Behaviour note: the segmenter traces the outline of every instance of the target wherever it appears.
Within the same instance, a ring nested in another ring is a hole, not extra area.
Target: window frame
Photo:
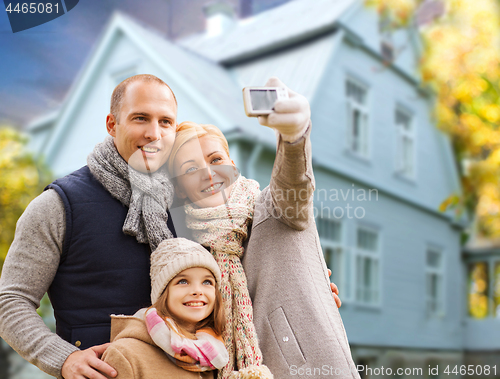
[[[445,287],[446,283],[445,268],[445,258],[444,249],[437,246],[427,245],[425,252],[425,304],[426,314],[428,318],[442,318],[446,315],[445,308]],[[436,275],[439,280],[439,285],[437,299],[431,299],[429,291],[429,277],[432,275]],[[440,263],[439,267],[433,267],[428,264],[428,255],[430,252],[439,254]],[[430,301],[438,305],[435,309],[430,309]]]
[[[396,174],[408,179],[415,180],[417,168],[416,163],[416,133],[415,131],[416,127],[415,114],[404,107],[397,105],[394,112],[394,123],[396,131],[396,145],[395,170]],[[404,140],[411,141],[411,156],[408,161],[404,158],[406,157]],[[398,113],[408,118],[409,122],[408,121],[409,130],[406,130],[402,123],[398,123]],[[410,165],[411,171],[407,170]]]
[[[356,229],[355,238],[356,238],[353,257],[354,286],[353,293],[353,298],[357,304],[370,307],[380,307],[382,302],[381,286],[382,270],[381,260],[382,256],[381,251],[381,231],[376,228],[363,225],[357,225]],[[373,284],[374,288],[366,288],[365,283],[359,283],[362,278],[364,282],[364,263],[362,268],[360,269],[358,265],[358,259],[370,259],[372,263]],[[359,247],[358,245],[359,231],[364,231],[375,234],[376,238],[376,246],[375,250],[367,250]],[[359,291],[368,291],[372,294],[370,296],[376,298],[368,301],[364,301],[364,292],[361,296]],[[373,263],[377,263],[374,267]]]
[[[132,62],[134,63],[128,63],[112,70],[109,75],[111,91],[113,91],[119,83],[120,84],[124,80],[132,76],[137,75],[140,73],[139,69],[139,65],[137,61]]]
[[[346,256],[348,253],[348,249],[345,243],[345,231],[344,224],[341,220],[317,216],[315,219],[317,229],[320,243],[325,261],[326,263],[328,261],[325,255],[326,253],[326,249],[330,249],[338,253],[339,257],[338,262],[340,268],[338,271],[340,279],[333,278],[334,272],[332,268],[327,266],[333,272],[330,281],[335,283],[342,292],[342,300],[349,302],[351,298],[350,294],[352,293],[350,283],[348,283],[348,279],[347,270],[348,270],[347,263],[348,259]],[[339,241],[328,238],[319,234],[319,223],[323,220],[330,223],[336,223],[340,230],[339,237],[340,237]]]
[[[370,114],[369,110],[370,100],[370,96],[369,86],[349,75],[347,75],[344,82],[344,93],[346,104],[346,119],[347,123],[346,131],[347,137],[346,141],[347,147],[347,151],[351,154],[365,160],[370,160],[371,154],[370,135],[371,131],[370,124]],[[354,130],[353,115],[355,111],[358,111],[362,119],[360,132],[357,144],[358,148],[354,150],[354,141],[355,143]],[[359,102],[351,96],[348,95],[347,89],[349,84],[360,89],[364,92],[364,103]]]

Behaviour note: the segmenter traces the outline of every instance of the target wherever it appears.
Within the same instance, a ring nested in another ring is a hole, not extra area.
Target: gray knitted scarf
[[[115,198],[129,208],[122,230],[126,234],[135,236],[139,243],[148,243],[153,252],[162,240],[174,237],[167,225],[168,215],[167,210],[171,206],[174,194],[174,187],[169,179],[165,165],[154,173],[142,173],[135,170],[121,157],[116,148],[112,136],[107,136],[103,142],[96,145],[93,151],[87,158],[88,167],[93,175],[108,191]]]

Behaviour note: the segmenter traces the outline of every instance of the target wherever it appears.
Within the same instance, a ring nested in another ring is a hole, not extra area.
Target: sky
[[[74,8],[63,16],[44,24],[21,32],[13,33],[4,6],[0,6],[0,124],[24,128],[30,121],[55,109],[60,105],[79,71],[83,67],[112,13],[116,9],[123,11],[161,31],[166,29],[168,1],[186,1],[184,0],[81,0]]]

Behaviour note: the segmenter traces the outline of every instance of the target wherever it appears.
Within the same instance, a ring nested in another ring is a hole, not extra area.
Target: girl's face
[[[231,185],[236,180],[238,173],[233,161],[229,157],[219,140],[207,134],[199,139],[195,138],[184,144],[179,150],[174,161],[174,174],[177,179],[177,184],[176,188],[178,196],[183,199],[187,198],[198,207],[202,208],[219,206],[225,203],[231,191]]]
[[[216,294],[215,279],[213,275],[208,269],[200,267],[193,267],[183,271],[171,280],[166,289],[167,293],[167,308],[171,315],[187,330],[192,333],[195,333],[196,324],[209,316],[212,312],[214,308]]]

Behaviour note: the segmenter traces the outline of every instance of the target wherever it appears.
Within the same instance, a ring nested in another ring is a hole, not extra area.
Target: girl
[[[164,240],[151,255],[151,277],[152,289],[151,293],[152,307],[139,310],[134,316],[112,316],[111,339],[112,343],[101,358],[115,369],[118,374],[117,378],[213,378],[216,370],[225,366],[228,360],[228,355],[221,337],[225,322],[220,291],[221,275],[218,265],[205,248],[194,242],[181,238]]]

